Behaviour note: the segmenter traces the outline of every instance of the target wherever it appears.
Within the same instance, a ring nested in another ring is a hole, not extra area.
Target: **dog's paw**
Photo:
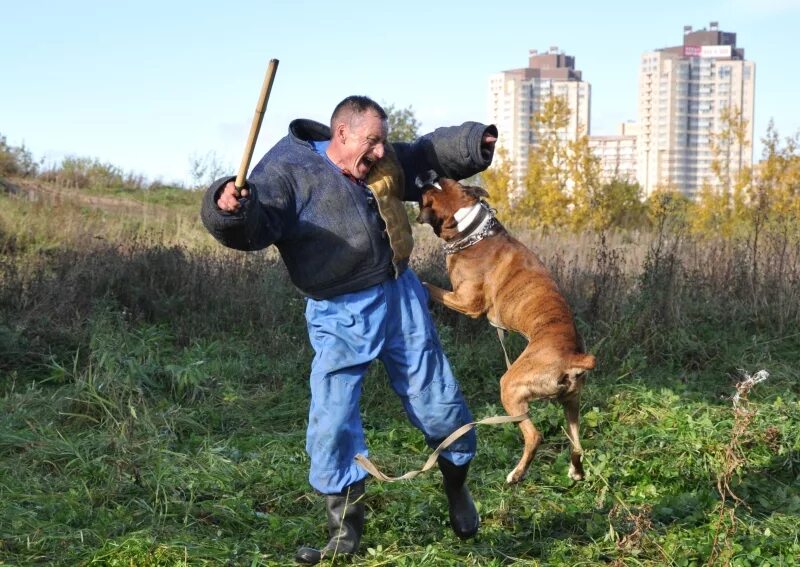
[[[585,476],[583,472],[579,472],[570,467],[570,470],[568,474],[569,478],[574,481],[580,481],[584,480]]]
[[[516,484],[520,482],[524,479],[525,472],[517,470],[516,468],[507,475],[506,480],[507,484]]]
[[[576,481],[580,481],[584,480],[585,476],[580,456],[576,456],[578,457],[573,457],[572,462],[570,463],[568,475],[571,480]]]

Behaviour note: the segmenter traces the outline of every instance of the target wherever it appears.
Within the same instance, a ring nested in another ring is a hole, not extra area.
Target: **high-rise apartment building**
[[[521,187],[527,170],[528,156],[531,149],[537,142],[536,130],[532,126],[532,117],[541,111],[545,99],[554,96],[565,97],[571,112],[570,124],[560,134],[565,141],[573,141],[589,133],[591,85],[581,79],[581,71],[575,70],[575,58],[565,54],[556,47],[551,47],[547,53],[540,53],[535,50],[530,50],[528,67],[500,72],[489,76],[489,122],[497,125],[499,133],[497,149],[506,151],[512,164],[513,180],[515,188]]]
[[[637,142],[637,178],[647,196],[658,187],[675,188],[690,197],[695,197],[705,182],[714,187],[719,184],[711,169],[713,158],[713,135],[720,132],[723,126],[721,118],[726,108],[739,112],[746,123],[746,143],[723,148],[722,160],[731,175],[752,164],[755,69],[754,63],[744,59],[744,49],[736,47],[736,34],[720,31],[716,22],[711,22],[709,28],[695,31],[689,26],[685,26],[682,45],[646,52],[641,57],[639,88],[639,134]]]
[[[615,179],[633,183],[637,183],[637,148],[638,124],[629,122],[620,124],[617,135],[594,135],[588,137],[589,146],[593,153],[599,159],[601,182],[608,182]]]

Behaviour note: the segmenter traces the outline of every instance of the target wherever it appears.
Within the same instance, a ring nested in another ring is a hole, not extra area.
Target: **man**
[[[460,180],[483,170],[491,163],[498,130],[471,121],[457,127],[441,128],[411,143],[387,143],[387,113],[368,97],[351,96],[339,103],[332,114],[330,127],[303,118],[291,122],[288,135],[276,144],[254,168],[244,190],[237,192],[231,177],[218,180],[208,189],[202,208],[202,221],[213,236],[227,246],[242,250],[258,250],[276,244],[294,285],[307,297],[306,314],[310,341],[315,352],[310,377],[311,397],[306,446],[311,462],[309,483],[326,497],[330,541],[320,550],[301,546],[295,559],[313,565],[326,556],[355,554],[363,532],[365,471],[353,461],[357,453],[368,454],[358,408],[363,378],[372,360],[381,360],[411,422],[422,431],[431,448],[472,418],[439,343],[427,306],[427,293],[407,263],[414,243],[403,200],[419,200],[421,189],[415,179],[434,173]],[[473,431],[453,443],[439,459],[452,527],[462,539],[477,533],[479,517],[464,480],[477,443]]]

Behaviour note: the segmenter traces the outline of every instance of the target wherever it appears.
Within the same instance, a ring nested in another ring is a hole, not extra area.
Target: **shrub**
[[[0,135],[0,176],[31,176],[36,174],[38,170],[38,165],[34,160],[31,153],[25,146],[15,147],[8,144],[5,136]]]

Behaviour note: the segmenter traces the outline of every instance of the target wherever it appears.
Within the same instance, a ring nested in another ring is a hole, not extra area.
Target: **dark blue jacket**
[[[310,120],[298,119],[289,124],[289,134],[271,148],[253,169],[247,183],[252,194],[237,214],[226,213],[216,206],[217,193],[232,177],[217,180],[208,190],[204,199],[201,215],[204,224],[211,234],[224,245],[241,250],[260,250],[272,244],[277,246],[294,284],[304,294],[313,298],[322,299],[366,288],[396,275],[392,262],[392,252],[374,199],[367,188],[347,178],[313,148],[311,141],[329,140],[329,127]],[[394,143],[393,147],[405,173],[405,201],[420,200],[420,190],[415,183],[416,177],[432,170],[442,176],[461,180],[483,170],[491,164],[492,154],[481,150],[481,139],[488,128],[496,136],[495,127],[468,121],[461,126],[441,128],[410,143]]]

